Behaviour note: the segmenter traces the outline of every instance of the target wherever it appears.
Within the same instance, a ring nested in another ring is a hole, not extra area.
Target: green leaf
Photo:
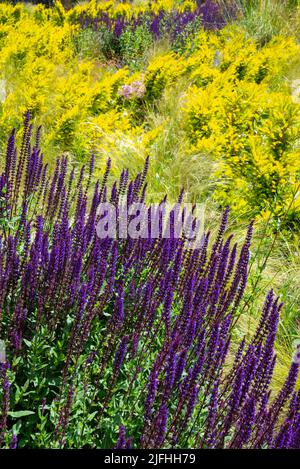
[[[18,411],[14,412],[12,411],[8,413],[9,415],[10,416],[14,418],[19,418],[34,414],[35,412],[27,410],[22,410],[24,411]]]

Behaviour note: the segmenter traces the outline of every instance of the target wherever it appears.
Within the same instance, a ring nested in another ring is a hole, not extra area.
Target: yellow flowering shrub
[[[149,99],[155,99],[159,98],[166,87],[171,85],[175,83],[178,79],[186,73],[186,66],[184,57],[179,57],[174,53],[168,53],[168,54],[156,57],[148,66],[145,75],[145,83],[147,91],[147,95]]]
[[[137,17],[139,14],[149,10],[155,14],[162,10],[168,12],[172,10],[176,7],[178,11],[183,12],[187,10],[192,11],[196,8],[196,2],[192,0],[185,0],[181,1],[175,0],[163,0],[147,1],[138,4],[127,2],[116,2],[113,0],[109,0],[98,2],[94,0],[87,3],[83,3],[75,6],[65,14],[65,16],[69,22],[76,22],[83,15],[87,15],[91,18],[96,18],[103,13],[108,13],[111,18],[115,18],[122,15],[124,18]]]
[[[286,217],[293,220],[297,204],[297,186],[299,182],[300,158],[299,144],[300,130],[299,104],[293,102],[287,86],[282,78],[288,62],[296,58],[299,53],[299,48],[292,39],[282,38],[275,38],[263,48],[258,48],[254,41],[246,38],[244,34],[227,28],[218,36],[201,34],[198,47],[200,63],[197,67],[197,49],[193,54],[194,65],[191,76],[193,83],[186,93],[182,124],[186,128],[191,144],[191,150],[203,153],[209,153],[218,163],[218,168],[215,174],[216,186],[215,197],[223,203],[227,203],[240,212],[249,211],[266,216],[270,214],[282,219]],[[210,54],[209,49],[214,50],[214,55]],[[210,36],[214,39],[210,45]]]
[[[117,90],[128,76],[128,70],[124,68],[110,72],[92,60],[78,59],[74,52],[72,36],[78,29],[65,21],[57,22],[57,10],[62,18],[65,12],[58,2],[56,9],[47,10],[41,4],[30,11],[20,4],[15,7],[7,5],[1,6],[0,35],[0,80],[5,89],[5,99],[0,104],[0,138],[4,142],[11,127],[20,128],[25,111],[29,110],[36,121],[42,124],[45,135],[46,152],[56,146],[62,151],[68,150],[77,155],[87,154],[91,147],[88,139],[79,138],[79,134],[82,130],[80,125],[91,116],[105,116],[104,120],[112,119],[111,126],[115,125],[115,114],[108,112],[114,109],[118,100]],[[15,11],[20,12],[16,17]]]

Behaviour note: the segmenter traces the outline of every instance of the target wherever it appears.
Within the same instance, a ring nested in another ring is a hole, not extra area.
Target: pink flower
[[[124,97],[125,99],[129,99],[132,94],[132,87],[129,85],[123,85],[118,91],[118,95]]]
[[[124,97],[125,99],[136,98],[134,97],[140,98],[144,96],[146,89],[144,84],[143,81],[138,80],[133,82],[132,81],[131,85],[123,85],[118,91],[118,95]]]

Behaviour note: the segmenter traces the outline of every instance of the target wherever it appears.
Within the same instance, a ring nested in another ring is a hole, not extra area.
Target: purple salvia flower
[[[113,370],[114,368],[114,373],[116,376],[119,372],[123,362],[126,354],[126,350],[127,346],[128,338],[126,335],[122,340],[116,353],[115,358],[114,365]]]
[[[157,435],[155,443],[155,447],[160,448],[164,440],[164,438],[166,433],[168,417],[169,412],[167,407],[166,404],[162,404],[158,412],[158,415],[156,420],[155,429]]]
[[[15,449],[17,448],[18,438],[17,440],[17,435],[14,433],[13,432],[12,438],[9,444],[9,449]]]

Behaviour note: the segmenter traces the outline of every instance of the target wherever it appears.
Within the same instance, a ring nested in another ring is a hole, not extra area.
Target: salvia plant
[[[26,114],[22,144],[17,148],[15,130],[9,137],[4,168],[0,178],[0,208],[1,230],[0,265],[1,358],[0,385],[0,443],[3,448],[29,447],[70,448],[300,448],[300,392],[295,390],[299,366],[299,355],[293,356],[289,373],[276,396],[270,389],[276,360],[274,346],[281,305],[271,290],[267,295],[256,333],[250,339],[242,338],[237,348],[230,343],[247,281],[252,224],[248,228],[243,245],[239,248],[225,233],[229,210],[224,211],[217,236],[210,242],[210,233],[205,233],[200,248],[187,249],[184,237],[123,239],[98,238],[96,228],[99,219],[98,204],[109,201],[117,207],[121,196],[129,204],[145,200],[148,159],[142,172],[132,181],[126,169],[109,190],[107,182],[110,169],[110,160],[101,181],[94,181],[94,158],[77,173],[65,157],[58,158],[53,172],[44,164],[40,144],[40,128],[33,139],[29,115]]]

